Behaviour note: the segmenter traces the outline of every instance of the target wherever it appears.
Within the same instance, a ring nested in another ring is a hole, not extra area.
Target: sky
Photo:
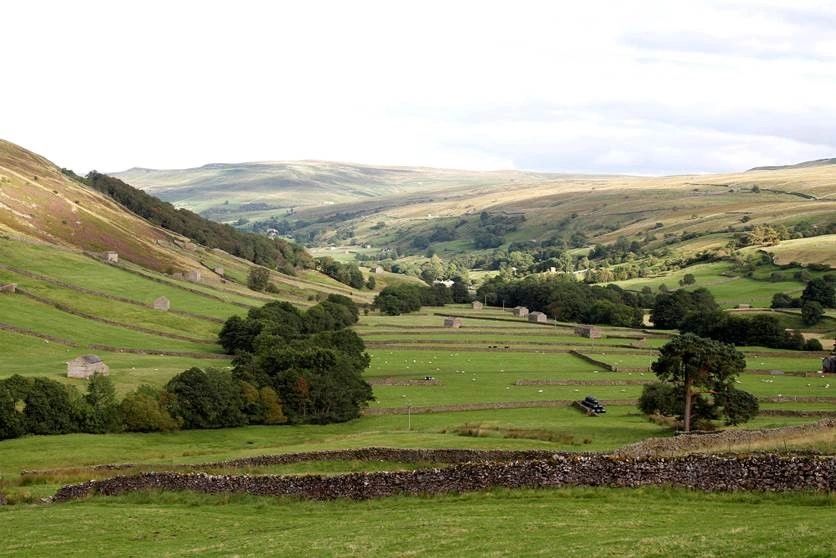
[[[836,3],[809,0],[519,1],[315,1],[55,1],[30,0],[3,4],[2,59],[0,78],[0,138],[13,141],[77,172],[123,170],[131,167],[184,168],[219,162],[309,159],[476,169],[518,169],[562,172],[664,174],[735,171],[766,164],[782,164],[836,156]]]

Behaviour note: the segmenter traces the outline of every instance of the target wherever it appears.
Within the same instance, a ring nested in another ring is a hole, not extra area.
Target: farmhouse
[[[535,311],[530,313],[528,317],[529,322],[543,323],[547,323],[548,319],[545,313]]]
[[[109,251],[105,252],[105,261],[109,263],[118,263],[119,259],[118,253],[114,251]]]
[[[96,374],[109,375],[109,367],[96,355],[84,355],[67,362],[67,378],[76,378],[87,379]]]
[[[579,336],[594,339],[603,338],[603,333],[601,329],[597,327],[589,325],[580,325],[574,328],[574,333]]]
[[[202,277],[201,272],[197,270],[189,270],[185,275],[185,279],[192,282],[200,282]]]
[[[529,309],[526,307],[520,306],[516,306],[512,311],[514,316],[519,317],[527,317],[529,313]]]
[[[157,310],[166,311],[170,310],[170,300],[164,296],[159,296],[152,304],[153,308]]]
[[[457,317],[445,317],[443,325],[447,328],[458,328],[462,327],[462,320]]]
[[[472,308],[475,310],[480,310],[484,307],[483,306],[482,302],[477,301],[473,301],[472,304]]]
[[[376,274],[380,274],[384,273],[384,268],[381,266],[376,266],[374,270],[375,275]]]
[[[6,293],[13,294],[16,292],[17,284],[15,283],[8,283],[10,284],[0,285],[0,293]]]

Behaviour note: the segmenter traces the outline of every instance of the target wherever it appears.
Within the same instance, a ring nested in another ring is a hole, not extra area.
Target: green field
[[[617,384],[623,380],[653,380],[651,372],[612,372],[568,352],[571,348],[606,363],[625,368],[648,367],[666,338],[623,328],[604,328],[606,337],[595,341],[573,335],[571,324],[536,325],[497,309],[476,311],[464,306],[450,306],[402,316],[362,315],[356,330],[366,339],[372,361],[365,375],[375,388],[369,415],[342,424],[236,428],[144,434],[38,436],[0,442],[0,489],[14,505],[0,509],[0,555],[90,554],[323,555],[389,555],[538,554],[628,556],[781,554],[800,547],[811,556],[825,556],[833,550],[825,518],[833,516],[833,496],[740,494],[713,495],[677,490],[518,490],[419,498],[396,497],[377,501],[316,503],[236,496],[214,497],[185,494],[142,494],[44,506],[36,503],[65,484],[103,475],[80,468],[88,465],[131,462],[152,470],[187,468],[218,473],[200,464],[227,459],[281,453],[366,447],[547,449],[557,451],[610,451],[646,438],[670,436],[671,431],[646,419],[630,402],[638,398],[643,386]],[[200,285],[196,293],[149,273],[140,275],[72,253],[28,246],[16,251],[10,242],[0,241],[3,262],[101,293],[87,293],[0,269],[0,281],[15,281],[28,292],[98,318],[87,319],[20,295],[0,295],[0,322],[73,342],[75,347],[20,333],[0,331],[0,378],[12,375],[45,376],[83,388],[83,381],[65,379],[65,362],[97,344],[151,350],[150,354],[95,350],[111,368],[111,375],[120,394],[147,382],[159,386],[190,366],[231,367],[231,360],[153,354],[153,350],[219,354],[214,340],[220,325],[215,319],[247,311],[234,303],[263,304],[263,295],[225,292],[226,286]],[[759,397],[830,396],[833,389],[826,378],[743,374],[739,384]],[[313,461],[291,465],[248,469],[243,472],[289,474],[414,469],[422,463]],[[749,369],[815,371],[820,357],[745,347]],[[626,402],[609,406],[605,416],[587,417],[564,403],[588,395]],[[809,423],[817,417],[761,416],[742,428],[760,428]],[[764,403],[765,410],[828,411],[831,403]],[[172,299],[172,306],[205,318],[155,311],[146,305],[161,293]],[[443,328],[436,311],[465,316],[461,330]],[[833,440],[825,439],[794,447],[832,452]],[[70,468],[63,472],[21,477],[22,470]],[[313,276],[291,280],[337,288]],[[142,304],[111,301],[105,294],[128,298]],[[524,407],[490,410],[489,405],[508,403]],[[482,405],[484,410],[455,410],[465,405]],[[407,384],[431,375],[436,382]],[[443,412],[424,412],[437,406],[453,408]],[[137,326],[157,333],[138,332],[127,326]],[[822,520],[809,525],[810,513]]]
[[[740,304],[748,304],[753,307],[768,308],[775,293],[783,292],[795,297],[799,296],[805,287],[803,282],[793,280],[774,282],[767,280],[764,275],[761,279],[723,275],[731,271],[731,264],[722,262],[690,266],[662,277],[637,279],[615,282],[624,289],[639,290],[646,286],[656,289],[663,284],[672,290],[679,288],[679,281],[687,274],[693,274],[697,283],[684,288],[691,290],[702,287],[707,288],[713,295],[722,308],[733,308]],[[779,270],[775,266],[769,270]],[[790,275],[793,270],[787,270]],[[761,271],[761,276],[766,272]]]
[[[481,556],[539,556],[544,554],[566,556],[772,556],[825,557],[836,552],[831,527],[836,515],[833,495],[701,494],[680,490],[643,489],[635,490],[568,489],[564,490],[498,490],[481,493],[431,497],[398,497],[375,501],[316,503],[230,496],[216,497],[178,494],[136,495],[55,506],[0,510],[3,539],[0,555],[61,556],[189,555],[218,556]]]

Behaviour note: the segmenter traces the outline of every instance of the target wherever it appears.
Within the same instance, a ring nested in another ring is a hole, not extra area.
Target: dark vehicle
[[[606,413],[606,409],[594,396],[588,395],[579,403],[583,408],[595,414],[602,414]]]

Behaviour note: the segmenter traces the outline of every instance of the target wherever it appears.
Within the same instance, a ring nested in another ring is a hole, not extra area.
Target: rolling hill
[[[176,205],[207,214],[219,220],[230,220],[251,214],[337,204],[467,187],[487,188],[501,186],[511,183],[547,180],[557,175],[511,171],[481,172],[420,167],[374,166],[321,161],[289,161],[285,162],[259,162],[232,164],[208,164],[198,168],[163,170],[136,168],[110,174]]]
[[[521,242],[545,242],[581,231],[588,246],[611,243],[620,237],[647,241],[649,249],[666,248],[684,254],[723,247],[731,236],[759,224],[807,225],[825,232],[836,220],[836,166],[822,160],[781,167],[763,167],[740,173],[654,177],[562,175],[514,171],[474,172],[422,168],[374,167],[310,161],[287,163],[255,163],[236,165],[208,165],[195,169],[163,171],[136,169],[116,174],[129,182],[219,221],[244,219],[259,226],[274,226],[312,246],[349,244],[398,249],[401,254],[408,253],[414,238],[431,235],[441,227],[454,232],[430,244],[441,255],[472,253],[479,228],[475,218],[482,212],[524,216],[524,222],[503,238],[503,246]],[[836,264],[836,248],[831,237],[815,243],[805,243],[802,262]],[[788,249],[780,248],[783,259]]]

